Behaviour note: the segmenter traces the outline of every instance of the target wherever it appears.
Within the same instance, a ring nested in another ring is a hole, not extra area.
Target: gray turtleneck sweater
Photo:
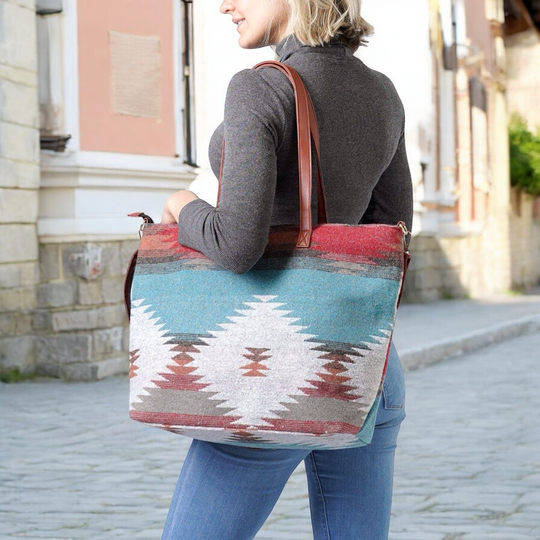
[[[209,150],[211,164],[216,177],[219,173],[223,136],[225,140],[225,158],[219,207],[215,208],[201,199],[186,204],[179,215],[179,242],[203,253],[226,269],[239,273],[249,270],[263,254],[271,225],[297,224],[299,219],[297,152],[295,105],[292,86],[283,74],[273,68],[265,67],[255,70],[243,70],[232,78],[226,96],[224,121],[213,134]],[[292,36],[281,41],[275,49],[280,61],[294,68],[302,78],[314,104],[320,132],[321,163],[327,202],[329,222],[350,224],[367,223],[395,224],[401,220],[411,229],[413,204],[411,178],[405,150],[403,106],[393,84],[385,75],[369,68],[338,40],[321,47],[304,46]]]

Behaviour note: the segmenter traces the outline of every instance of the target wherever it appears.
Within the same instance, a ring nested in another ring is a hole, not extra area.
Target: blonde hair
[[[367,45],[366,37],[373,34],[373,28],[361,15],[361,0],[282,0],[288,8],[289,13],[288,34],[294,34],[299,41],[306,45],[312,46],[323,45],[333,38],[339,38],[351,49],[355,51],[362,45]]]

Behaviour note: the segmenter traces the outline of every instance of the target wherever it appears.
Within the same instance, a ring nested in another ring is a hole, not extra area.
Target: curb
[[[417,348],[399,351],[403,368],[407,371],[437,363],[443,360],[478,350],[482,348],[520,336],[540,331],[540,315],[525,317],[459,336],[451,339],[440,341]]]

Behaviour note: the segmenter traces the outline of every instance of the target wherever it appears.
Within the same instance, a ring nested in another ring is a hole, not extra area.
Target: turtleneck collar
[[[332,38],[330,41],[322,46],[311,46],[302,44],[294,34],[290,34],[281,40],[275,47],[275,52],[281,62],[286,60],[295,53],[301,50],[307,52],[315,52],[330,53],[340,55],[353,55],[353,51],[348,47],[337,37]]]

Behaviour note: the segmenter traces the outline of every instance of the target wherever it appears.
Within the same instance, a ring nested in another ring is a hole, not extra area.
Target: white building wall
[[[395,85],[403,101],[406,113],[406,137],[409,161],[415,189],[415,199],[419,201],[436,198],[436,167],[434,158],[436,135],[432,69],[429,39],[429,0],[387,0],[383,3],[377,0],[363,0],[364,17],[375,27],[375,35],[370,38],[368,47],[361,47],[356,54],[370,67],[388,75]],[[245,50],[239,47],[236,27],[231,21],[231,17],[220,13],[217,4],[197,1],[194,5],[195,13],[195,42],[197,145],[198,163],[201,167],[201,173],[191,187],[200,196],[214,203],[217,190],[217,183],[209,167],[207,152],[208,143],[213,131],[222,120],[224,103],[228,83],[234,74],[261,61],[275,58],[272,49],[268,47],[256,50]],[[436,228],[436,218],[417,204],[415,231]],[[422,163],[426,169],[422,173]]]
[[[530,129],[535,130],[540,127],[540,108],[538,104],[540,97],[540,34],[532,28],[526,31],[506,38],[506,49],[508,72],[508,81],[507,90],[509,111],[518,113],[527,119]]]
[[[254,50],[244,50],[238,44],[239,35],[230,15],[222,15],[219,10],[219,3],[207,2],[194,2],[194,18],[195,90],[197,163],[201,167],[199,176],[190,187],[199,196],[215,205],[217,194],[217,182],[209,166],[208,153],[208,145],[213,131],[223,120],[225,96],[230,79],[240,70],[250,68],[259,62],[274,59],[275,55],[270,47]]]
[[[369,41],[369,46],[360,48],[356,55],[369,66],[385,74],[392,80],[403,102],[406,116],[406,140],[409,163],[413,182],[415,199],[415,216],[414,233],[437,231],[437,213],[428,211],[421,203],[435,201],[437,197],[436,144],[436,107],[435,100],[436,92],[430,45],[430,12],[428,0],[410,0],[406,2],[399,0],[363,0],[363,17],[374,26],[375,32]]]

